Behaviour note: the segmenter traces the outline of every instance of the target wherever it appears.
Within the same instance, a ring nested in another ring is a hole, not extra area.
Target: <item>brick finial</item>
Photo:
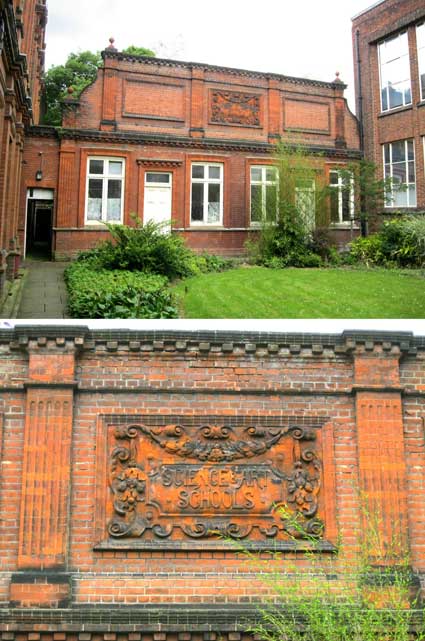
[[[336,83],[340,84],[344,84],[340,78],[340,73],[341,72],[337,71],[335,73],[335,78],[333,82]]]
[[[74,95],[74,88],[71,86],[70,85],[67,89],[67,94],[64,98],[63,101],[66,102],[74,102],[76,99]]]
[[[106,50],[111,51],[117,51],[117,49],[114,45],[115,39],[112,37],[109,38],[109,43],[110,43],[108,47],[106,47]]]

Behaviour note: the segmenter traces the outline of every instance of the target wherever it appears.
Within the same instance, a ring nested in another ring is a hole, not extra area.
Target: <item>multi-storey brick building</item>
[[[23,326],[0,332],[0,635],[3,641],[123,641],[240,639],[258,602],[268,594],[270,586],[220,533],[243,540],[247,549],[281,551],[279,559],[269,561],[267,569],[284,573],[308,562],[308,540],[290,538],[277,506],[284,505],[301,519],[306,530],[317,535],[323,553],[334,551],[337,540],[349,556],[358,548],[357,532],[362,528],[362,497],[368,497],[382,546],[402,537],[409,550],[413,571],[425,585],[425,462],[424,439],[425,399],[425,337],[393,332],[346,332],[340,335],[216,332],[89,331],[82,326]]]
[[[425,168],[424,164],[425,144],[425,7],[422,0],[381,0],[353,18],[353,42],[357,104],[357,114],[360,120],[365,156],[379,167],[380,177],[391,178],[395,186],[387,201],[385,213],[403,210],[407,212],[425,210]],[[401,183],[403,189],[397,190],[397,183]]]
[[[0,0],[0,299],[4,295],[6,287],[6,279],[12,280],[17,271],[22,250],[19,240],[18,226],[19,222],[19,204],[25,128],[39,121],[41,76],[44,68],[44,36],[47,17],[46,0]]]
[[[46,208],[46,225],[41,231],[56,257],[64,258],[93,245],[106,234],[103,222],[129,222],[132,211],[144,220],[173,220],[173,229],[184,236],[191,247],[229,254],[242,253],[248,234],[257,230],[276,189],[276,173],[272,166],[276,140],[300,141],[316,160],[316,177],[299,185],[296,195],[309,211],[311,227],[315,224],[314,206],[316,185],[330,182],[332,186],[330,222],[338,240],[343,243],[358,232],[350,190],[344,188],[341,169],[360,157],[357,121],[348,109],[344,96],[345,85],[337,77],[332,83],[209,65],[135,56],[118,52],[113,43],[103,52],[104,64],[96,80],[76,101],[71,93],[66,103],[62,129],[36,127],[30,131],[21,194],[21,229],[26,228],[27,244],[31,244],[33,207],[53,202],[53,220]],[[35,180],[41,157],[43,161],[42,180]]]

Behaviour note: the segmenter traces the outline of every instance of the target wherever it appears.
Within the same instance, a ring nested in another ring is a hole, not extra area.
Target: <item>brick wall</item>
[[[381,178],[383,174],[383,159],[382,144],[412,137],[415,147],[417,202],[417,210],[425,210],[425,180],[423,138],[425,134],[425,114],[424,101],[421,102],[416,43],[416,25],[425,19],[425,9],[421,0],[386,0],[353,19],[353,48],[355,71],[355,85],[357,100],[362,97],[364,139],[365,157],[377,164]],[[381,109],[378,51],[377,46],[379,42],[402,31],[408,32],[412,101],[412,105],[382,112]],[[360,67],[361,88],[359,82],[359,69]],[[391,213],[390,207],[385,213]]]
[[[174,332],[89,331],[83,328],[42,326],[0,331],[1,360],[0,373],[1,462],[0,489],[0,632],[24,634],[20,621],[26,619],[25,633],[60,634],[108,634],[137,632],[143,620],[146,641],[158,622],[167,634],[211,632],[225,635],[254,613],[253,604],[270,593],[270,586],[232,545],[207,533],[190,534],[193,523],[210,522],[209,527],[252,526],[244,544],[264,551],[276,545],[282,556],[278,562],[269,561],[267,569],[280,571],[310,562],[301,549],[295,554],[283,530],[270,539],[264,538],[256,524],[273,516],[255,503],[271,501],[282,484],[262,485],[260,470],[282,465],[287,476],[291,460],[317,463],[322,478],[315,515],[324,523],[321,545],[330,551],[339,538],[347,551],[354,553],[362,520],[359,489],[370,498],[370,507],[382,516],[382,536],[385,540],[399,534],[406,538],[414,572],[425,582],[424,508],[425,458],[424,441],[425,341],[406,333],[345,333],[341,335],[305,335]],[[115,479],[134,478],[136,461],[139,476],[148,471],[149,503],[137,506],[139,526],[119,508],[129,499]],[[220,496],[217,478],[227,488],[229,459],[219,457],[228,443],[227,457],[237,456],[233,473],[239,475],[250,447],[248,493]],[[166,508],[167,497],[176,496],[180,502],[191,496],[193,509],[175,516],[175,508]],[[193,490],[193,478],[201,468],[212,474],[211,487]],[[233,507],[218,516],[216,502],[231,500]],[[192,437],[202,453],[199,460],[188,448]],[[174,486],[167,479],[159,463],[175,476]],[[50,608],[52,613],[40,621],[39,608]],[[181,446],[187,452],[171,462]],[[243,441],[233,440],[235,434],[244,434]],[[294,509],[289,491],[287,505]]]
[[[47,18],[47,10],[45,1],[28,0],[22,7],[11,0],[1,0],[0,5],[0,22],[2,26],[0,56],[0,302],[7,292],[8,282],[13,280],[17,275],[23,250],[21,243],[22,237],[18,230],[21,211],[19,193],[21,177],[25,128],[39,122],[40,108],[40,95],[44,65],[44,35]]]

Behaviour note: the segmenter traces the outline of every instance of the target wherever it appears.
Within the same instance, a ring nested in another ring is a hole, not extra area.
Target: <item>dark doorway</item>
[[[51,259],[52,255],[52,237],[53,215],[53,200],[41,200],[28,198],[27,217],[26,246],[26,255],[31,257],[38,258]]]

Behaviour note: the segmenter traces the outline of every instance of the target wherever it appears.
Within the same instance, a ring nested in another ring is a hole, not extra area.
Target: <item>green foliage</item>
[[[140,47],[133,45],[131,45],[121,51],[123,53],[136,56],[142,56],[155,57],[156,53],[152,50],[144,47]]]
[[[334,553],[321,551],[318,540],[304,530],[298,514],[283,506],[279,510],[294,543],[301,538],[307,545],[303,562],[283,560],[277,552],[266,559],[241,548],[260,580],[267,585],[272,596],[266,603],[259,605],[259,617],[249,630],[264,641],[411,641],[412,637],[421,641],[425,638],[424,610],[420,600],[420,593],[415,585],[406,546],[402,542],[403,536],[398,525],[400,535],[395,535],[388,541],[382,540],[383,521],[375,512],[371,513],[367,508],[361,507],[361,516],[367,527],[361,529],[355,549],[347,550],[340,544]]]
[[[276,152],[275,165],[277,170],[278,182],[276,198],[268,198],[258,240],[250,239],[246,246],[252,261],[261,265],[298,266],[319,266],[322,261],[311,248],[311,231],[320,216],[324,203],[325,192],[318,187],[306,197],[308,186],[315,182],[316,170],[313,161],[302,147],[281,144]]]
[[[380,265],[406,267],[423,267],[425,263],[425,216],[408,215],[385,222],[380,232],[365,238],[358,238],[350,244],[350,257],[355,261],[363,262],[368,265]]]
[[[68,88],[73,87],[74,91],[73,95],[77,98],[83,90],[86,87],[96,79],[98,69],[102,64],[102,59],[99,53],[95,53],[88,51],[77,53],[71,53],[64,65],[53,66],[45,73],[45,88],[46,112],[43,121],[44,124],[60,126],[62,120],[61,101],[66,97]]]
[[[52,66],[45,74],[45,92],[46,112],[43,119],[43,124],[55,126],[60,126],[62,121],[62,113],[61,102],[67,95],[67,90],[70,86],[74,89],[73,96],[77,100],[83,90],[96,79],[98,70],[102,66],[103,62],[100,52],[83,51],[78,53],[70,53],[65,64]],[[131,45],[122,51],[131,55],[155,56],[155,52],[147,48]]]
[[[100,266],[109,269],[119,269],[160,274],[172,279],[178,277],[182,277],[191,274],[191,265],[193,261],[193,254],[186,246],[184,241],[181,237],[174,234],[167,233],[168,223],[154,223],[150,221],[144,225],[137,218],[133,217],[136,223],[134,227],[123,225],[111,224],[107,225],[113,240],[108,240],[98,245],[96,249],[83,255],[84,260],[92,255]]]
[[[68,307],[71,317],[76,318],[177,318],[177,311],[173,297],[167,286],[168,282],[166,278],[161,276],[120,270],[113,271],[101,269],[93,264],[78,261],[71,264],[65,271],[65,279],[68,290]]]
[[[350,256],[353,262],[361,262],[368,266],[373,265],[377,265],[385,263],[385,258],[383,253],[382,240],[379,234],[374,234],[367,237],[359,237],[350,244]]]
[[[391,193],[391,179],[381,180],[377,175],[377,165],[370,161],[363,159],[349,165],[346,169],[341,169],[340,172],[349,182],[354,177],[355,193],[355,219],[365,225],[370,222],[375,223],[379,214],[382,210],[386,201],[386,194]]]
[[[167,233],[169,223],[155,223],[150,221],[143,225],[139,219],[133,215],[135,226],[107,224],[113,239],[102,242],[95,249],[80,253],[78,260],[107,269],[121,269],[159,274],[163,275],[170,279],[195,275],[212,271],[222,271],[229,268],[233,265],[232,261],[208,254],[197,255],[186,247],[184,239],[176,234]]]

